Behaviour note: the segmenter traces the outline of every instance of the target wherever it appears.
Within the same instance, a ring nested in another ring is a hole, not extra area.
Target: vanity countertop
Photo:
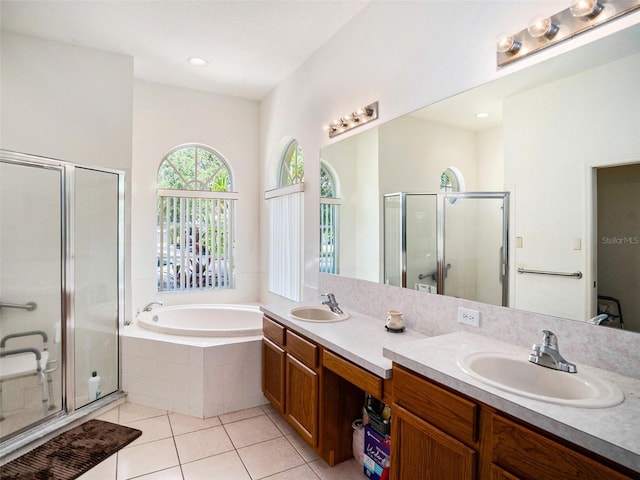
[[[602,378],[619,387],[625,395],[625,400],[617,406],[606,408],[580,408],[558,405],[527,398],[487,385],[466,374],[457,364],[457,360],[471,353],[483,351],[513,353],[528,358],[528,349],[467,332],[458,332],[440,336],[421,339],[399,346],[385,346],[383,355],[394,362],[470,397],[599,454],[640,473],[640,380],[577,363],[578,371]]]
[[[401,333],[390,333],[385,330],[386,319],[379,319],[347,310],[351,317],[347,320],[335,322],[312,322],[295,320],[289,316],[290,308],[309,305],[308,303],[285,302],[276,304],[266,305],[260,307],[263,312],[310,339],[349,360],[368,371],[384,379],[390,378],[392,374],[392,361],[383,356],[383,348],[402,349],[407,342],[428,338],[416,332],[408,331]]]

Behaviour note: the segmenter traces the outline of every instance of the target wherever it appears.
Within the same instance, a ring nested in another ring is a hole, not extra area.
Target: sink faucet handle
[[[543,346],[557,350],[558,343],[557,341],[557,337],[555,333],[549,330],[542,330],[543,335],[544,335],[542,343]]]

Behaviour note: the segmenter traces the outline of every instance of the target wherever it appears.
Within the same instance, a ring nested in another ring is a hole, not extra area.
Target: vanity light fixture
[[[550,46],[573,37],[590,29],[627,14],[640,8],[640,0],[571,0],[569,8],[551,16],[538,16],[532,19],[526,29],[511,35],[502,35],[496,40],[497,66],[501,67]]]
[[[330,139],[334,137],[378,118],[378,102],[375,102],[358,109],[339,118],[324,126],[324,129],[328,131]]]
[[[485,112],[480,112],[476,114],[476,118],[478,118],[480,119],[489,117],[489,113]]]

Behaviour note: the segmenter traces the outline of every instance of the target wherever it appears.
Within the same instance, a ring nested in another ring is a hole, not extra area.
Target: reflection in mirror
[[[464,173],[467,191],[511,191],[511,219],[509,288],[508,307],[587,322],[603,308],[597,297],[603,295],[619,299],[622,294],[602,290],[598,252],[598,221],[595,202],[598,197],[594,169],[640,163],[640,92],[640,25],[633,25],[571,51],[507,75],[485,85],[391,121],[323,148],[320,156],[341,178],[338,271],[340,275],[384,283],[382,196],[397,192],[437,192],[440,188],[440,174],[453,164]],[[517,274],[517,268],[551,272],[582,272],[582,277]],[[632,300],[620,301],[625,327],[630,331],[632,323]],[[640,270],[640,254],[624,257],[636,273]],[[633,238],[640,235],[637,230],[626,229],[618,235]],[[638,275],[628,278],[632,289],[638,292]],[[618,321],[600,322],[619,329]],[[466,295],[447,290],[444,294]],[[609,307],[612,315],[617,315],[615,307]],[[478,112],[490,114],[479,119]],[[640,246],[627,246],[637,252]],[[639,215],[636,209],[629,213]]]
[[[383,242],[384,262],[384,284],[414,289],[427,293],[438,293],[496,305],[507,305],[507,283],[504,277],[508,269],[507,243],[508,239],[508,192],[468,192],[455,194],[432,194],[406,193],[388,194],[384,196]]]

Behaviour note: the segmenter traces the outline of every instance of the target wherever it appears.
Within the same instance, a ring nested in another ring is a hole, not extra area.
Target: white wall
[[[133,150],[134,166],[132,174],[133,190],[132,237],[133,305],[136,310],[157,297],[168,304],[249,302],[258,300],[259,232],[259,198],[263,198],[258,186],[258,103],[254,101],[217,95],[142,81],[136,81],[134,89],[133,129],[134,137]],[[229,290],[157,293],[156,223],[156,193],[157,171],[162,159],[173,148],[184,143],[201,143],[213,148],[223,156],[230,166],[233,175],[234,189],[240,194],[236,206],[236,288]]]
[[[512,237],[523,237],[523,248],[512,249],[514,265],[537,270],[568,272],[581,271],[585,276],[580,280],[557,277],[530,275],[515,275],[515,308],[580,320],[587,320],[595,314],[595,301],[591,302],[590,287],[594,280],[591,269],[591,252],[594,246],[590,228],[593,213],[592,202],[591,167],[640,161],[640,97],[636,91],[640,82],[640,55],[634,55],[508,98],[504,106],[505,130],[505,183],[514,189],[515,220]],[[575,239],[581,241],[581,250],[574,249]]]

